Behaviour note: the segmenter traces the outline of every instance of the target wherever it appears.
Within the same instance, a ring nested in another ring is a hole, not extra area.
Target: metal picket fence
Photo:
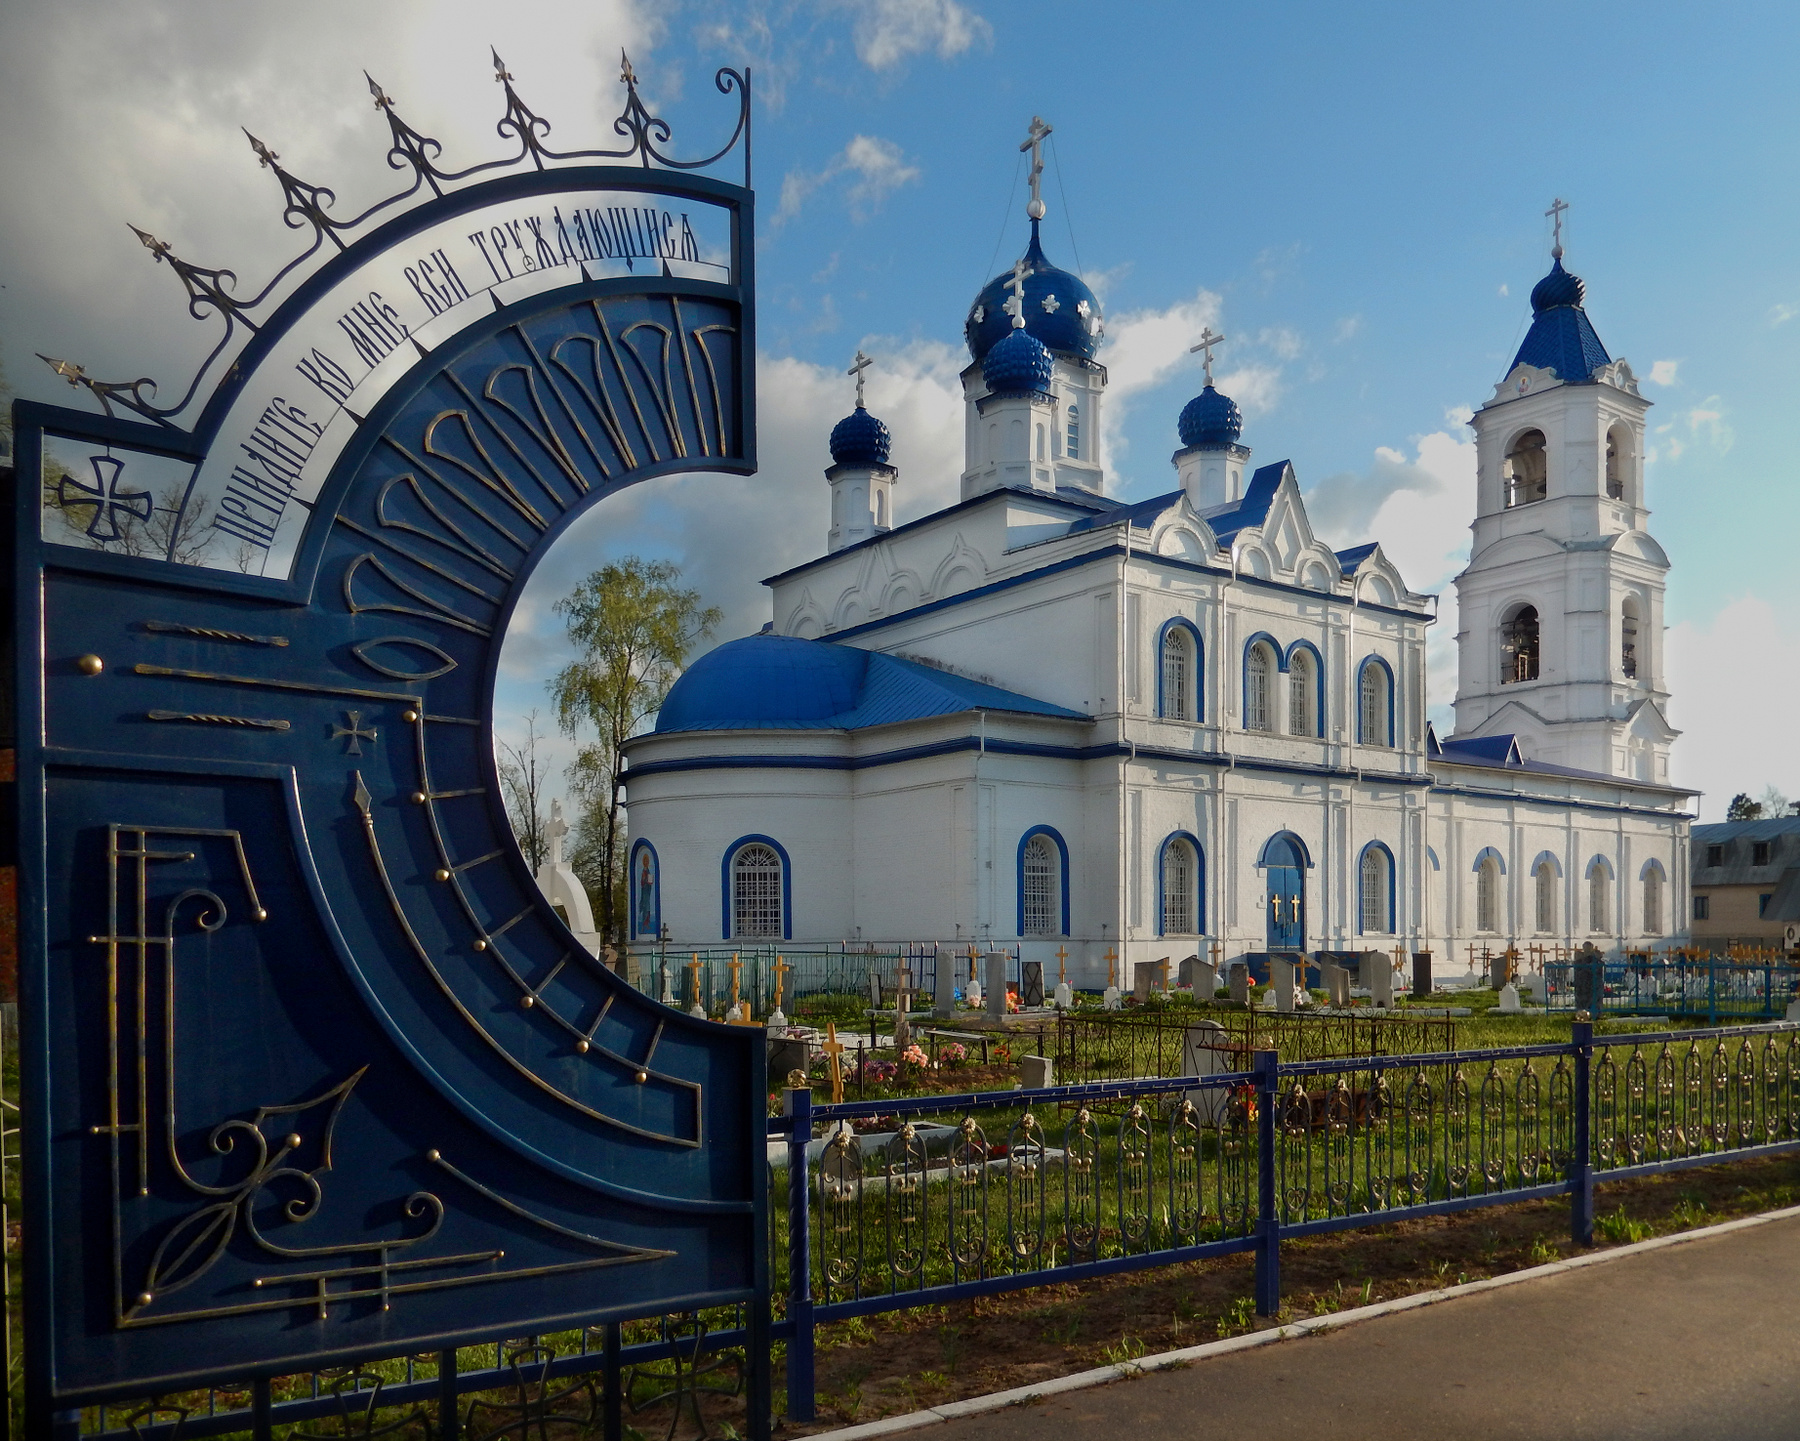
[[[1275,1050],[1254,1051],[1249,1068],[1208,1075],[814,1105],[809,1089],[789,1089],[768,1133],[786,1163],[772,1178],[771,1197],[787,1197],[785,1218],[772,1217],[772,1270],[784,1295],[789,1419],[814,1417],[814,1327],[850,1317],[1247,1251],[1256,1254],[1255,1301],[1260,1315],[1280,1310],[1280,1242],[1298,1236],[1567,1194],[1576,1242],[1592,1243],[1595,1183],[1800,1148],[1800,1028],[1790,1022],[1602,1038],[1582,1016],[1569,1043],[1281,1063]]]
[[[1596,1015],[1647,1015],[1706,1019],[1711,1026],[1723,1019],[1744,1020],[1785,1017],[1788,1007],[1800,998],[1800,966],[1771,952],[1756,956],[1721,957],[1674,951],[1560,959],[1542,963],[1548,1007],[1552,1012],[1584,1010]]]

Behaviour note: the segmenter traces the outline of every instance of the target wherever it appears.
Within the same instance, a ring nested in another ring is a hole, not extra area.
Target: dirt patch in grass
[[[777,1421],[783,1435],[798,1436],[997,1391],[1311,1316],[1524,1269],[1581,1252],[1569,1239],[1569,1202],[1558,1199],[1485,1209],[1285,1243],[1282,1248],[1283,1313],[1279,1318],[1258,1318],[1252,1301],[1253,1259],[1243,1255],[864,1318],[818,1328],[816,1361],[818,1421],[805,1425]],[[1800,1155],[1719,1165],[1596,1188],[1597,1249],[1800,1203]],[[775,1398],[778,1414],[785,1408],[780,1356],[776,1358]]]

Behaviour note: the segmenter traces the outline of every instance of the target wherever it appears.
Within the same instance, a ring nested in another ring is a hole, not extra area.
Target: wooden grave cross
[[[837,1039],[834,1020],[828,1023],[828,1037],[821,1047],[827,1058],[832,1088],[832,1100],[834,1104],[843,1102],[843,1082],[840,1058],[847,1047]]]
[[[685,968],[690,974],[690,1004],[702,1004],[699,985],[699,971],[702,963],[695,952],[690,962]]]

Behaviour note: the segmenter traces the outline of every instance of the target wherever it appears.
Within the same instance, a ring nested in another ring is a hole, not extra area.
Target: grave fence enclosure
[[[1551,1012],[1585,1010],[1596,1015],[1704,1018],[1709,1022],[1783,1017],[1800,995],[1800,966],[1771,952],[1758,957],[1720,957],[1684,950],[1660,952],[1629,952],[1585,959],[1578,954],[1566,960],[1544,961],[1542,968],[1548,1007]]]
[[[1495,1049],[1290,1061],[1257,1049],[1243,1068],[1210,1075],[1090,1082],[1048,1088],[814,1105],[811,1090],[785,1091],[783,1115],[770,1121],[774,1285],[786,1308],[772,1330],[787,1341],[787,1415],[796,1422],[813,1418],[813,1327],[836,1320],[1248,1251],[1256,1253],[1255,1298],[1259,1315],[1280,1310],[1280,1242],[1312,1234],[1566,1194],[1575,1241],[1592,1243],[1596,1183],[1800,1148],[1800,1028],[1788,1022],[1603,1038],[1580,1016],[1570,1042]]]
[[[740,997],[759,1019],[772,1011],[779,982],[783,1013],[795,1017],[794,1001],[816,996],[870,996],[871,976],[879,983],[883,1006],[890,1007],[903,973],[909,978],[912,996],[925,1008],[934,989],[940,944],[927,941],[885,945],[845,942],[824,946],[791,946],[776,942],[750,941],[698,947],[666,948],[650,943],[634,943],[627,956],[627,972],[630,982],[645,995],[687,1008],[697,995],[710,1011],[728,1006],[732,990],[732,964],[736,962]],[[958,985],[967,983],[967,944],[959,951],[943,943],[959,965]],[[1010,963],[1017,970],[1016,946]]]

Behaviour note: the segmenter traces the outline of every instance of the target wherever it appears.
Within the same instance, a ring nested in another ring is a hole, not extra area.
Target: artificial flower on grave
[[[938,1054],[938,1066],[946,1068],[955,1068],[965,1064],[968,1056],[967,1048],[961,1043],[952,1042],[940,1047]]]
[[[928,1068],[931,1064],[926,1054],[917,1043],[908,1046],[900,1058],[902,1064],[916,1067],[920,1069]]]

